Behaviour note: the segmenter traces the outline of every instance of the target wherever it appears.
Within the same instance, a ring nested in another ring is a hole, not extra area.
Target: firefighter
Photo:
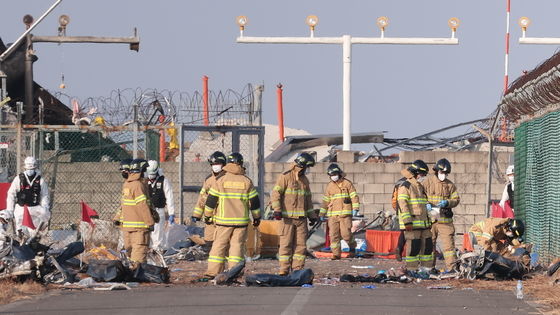
[[[313,209],[310,187],[306,174],[315,164],[314,158],[308,153],[302,153],[297,156],[291,169],[285,172],[278,178],[271,194],[271,204],[273,211],[274,220],[282,220],[279,251],[279,264],[280,266],[279,275],[287,275],[291,270],[298,270],[303,269],[305,263],[306,247],[306,239],[308,231],[307,224],[307,218],[309,218],[310,225],[314,225],[318,218]]]
[[[433,247],[431,231],[431,224],[426,207],[427,199],[424,188],[421,183],[424,181],[428,172],[428,166],[421,160],[416,160],[408,168],[401,171],[401,173],[407,180],[398,188],[399,221],[400,229],[404,231],[406,243],[406,253],[405,262],[408,269],[430,270],[433,258]]]
[[[157,213],[160,219],[154,226],[154,230],[151,234],[151,248],[162,252],[165,241],[165,230],[166,224],[172,225],[175,221],[175,213],[173,192],[170,182],[163,174],[163,170],[159,167],[159,163],[154,160],[149,160],[146,171],[148,182],[148,186],[149,198],[152,206]]]
[[[351,231],[352,225],[352,217],[358,214],[360,206],[358,195],[351,181],[345,178],[345,175],[342,170],[337,164],[333,163],[327,169],[327,174],[331,180],[327,185],[319,215],[321,221],[325,221],[328,216],[328,224],[331,243],[330,242],[331,251],[333,255],[332,259],[336,260],[341,258],[341,250],[340,241],[342,237],[348,244],[350,257],[354,256],[356,246],[356,242]]]
[[[496,252],[502,255],[512,251],[513,247],[520,245],[520,237],[523,236],[525,228],[523,223],[521,220],[508,218],[488,218],[483,221],[475,223],[469,230],[469,234],[472,243],[474,238],[476,239],[476,243],[485,250]]]
[[[132,159],[125,159],[120,162],[119,172],[120,171],[123,178],[124,179],[126,180],[128,177],[129,172],[130,168],[130,165],[132,161]]]
[[[213,218],[216,225],[214,241],[208,259],[208,268],[204,276],[213,278],[224,270],[224,264],[227,259],[229,268],[245,260],[245,248],[247,237],[247,227],[250,221],[249,211],[253,219],[253,226],[258,227],[261,217],[259,196],[251,180],[244,175],[243,158],[241,154],[234,152],[227,157],[227,163],[223,168],[224,172],[217,176],[215,182],[210,188],[205,204],[204,217]],[[229,252],[226,258],[226,253],[229,247]]]
[[[143,174],[146,169],[146,160],[136,159],[131,162],[128,177],[123,185],[122,192],[121,209],[113,219],[115,225],[120,226],[123,233],[124,244],[127,255],[131,261],[132,265],[132,269],[136,269],[140,263],[145,263],[150,239],[150,234],[154,229],[155,221],[150,208],[147,188],[143,181]]]
[[[398,190],[401,185],[406,181],[406,177],[401,177],[395,184],[393,188],[391,204],[397,215],[399,215],[398,196]],[[402,230],[401,229],[398,240],[397,245],[395,248],[394,253],[398,262],[402,261],[402,254],[406,241],[404,235],[404,231]]]
[[[17,232],[22,233],[28,238],[32,238],[36,236],[38,232],[46,228],[51,215],[49,210],[50,204],[48,186],[37,167],[37,161],[33,156],[27,156],[24,161],[24,171],[14,178],[7,193],[6,210],[0,212],[0,222],[6,224],[8,220],[13,219],[15,224],[15,228]],[[36,229],[22,225],[24,217],[24,208],[27,208],[34,225]]]
[[[433,168],[435,173],[427,178],[423,184],[428,198],[428,202],[427,207],[431,214],[432,224],[432,242],[436,245],[438,237],[441,240],[444,260],[448,271],[452,271],[456,260],[455,245],[454,239],[455,231],[453,220],[453,209],[459,204],[460,198],[454,183],[447,178],[451,170],[451,163],[445,158],[437,161]],[[435,258],[432,266],[435,267]]]
[[[217,151],[208,157],[208,161],[211,167],[212,172],[205,180],[201,189],[196,206],[194,209],[191,221],[196,222],[202,218],[205,204],[207,199],[210,187],[216,182],[216,178],[226,172],[222,169],[226,164],[227,159],[224,153]],[[215,225],[211,217],[206,217],[204,232],[204,239],[210,248],[214,239]]]
[[[504,210],[505,208],[505,204],[509,201],[510,208],[514,211],[514,165],[509,165],[506,170],[506,175],[508,179],[508,182],[505,187],[500,201],[499,204]]]

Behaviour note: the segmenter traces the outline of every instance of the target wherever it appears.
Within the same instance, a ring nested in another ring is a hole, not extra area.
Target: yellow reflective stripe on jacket
[[[322,201],[329,202],[331,201],[331,198],[329,196],[325,195],[324,195],[322,199],[324,200]]]
[[[489,240],[493,238],[493,235],[489,234],[490,233],[485,233],[483,232],[481,236],[481,237],[485,238]]]
[[[321,208],[320,209],[320,214],[326,214],[327,213],[327,209]]]
[[[204,188],[201,189],[199,194],[201,195],[205,195],[209,192]]]
[[[281,193],[285,192],[284,191],[284,190],[285,189],[280,186],[277,185],[273,187],[273,190],[277,191]]]
[[[251,210],[253,217],[260,216],[260,207],[259,209]]]
[[[450,197],[450,199],[458,199],[459,197],[458,193],[457,192],[453,192]]]
[[[407,194],[399,194],[397,198],[399,200],[404,200],[408,201],[410,198],[411,197]]]
[[[352,210],[345,209],[343,210],[331,210],[329,214],[327,215],[332,216],[349,215],[353,214],[352,213]]]
[[[428,202],[427,198],[412,198],[407,201],[409,204],[414,205],[427,204]]]
[[[215,223],[219,225],[247,225],[249,222],[249,218],[248,216],[243,218],[227,218],[219,216],[214,216],[215,220]]]
[[[353,197],[357,196],[357,193],[354,191],[349,194],[351,198],[352,197],[353,199]]]
[[[280,201],[274,201],[271,203],[271,207],[274,209],[276,209],[280,207],[281,205]]]
[[[147,199],[145,195],[143,194],[141,195],[140,195],[134,199],[128,199],[122,198],[122,201],[123,205],[132,206],[134,206],[143,201],[146,201]]]
[[[335,194],[330,197],[332,199],[339,199],[350,198],[350,195],[346,193],[343,193],[339,194]]]
[[[453,219],[452,218],[448,218],[440,217],[438,220],[439,223],[453,223]]]
[[[359,209],[360,205],[359,203],[353,203],[352,206],[353,209]]]
[[[305,215],[305,211],[303,210],[291,210],[289,211],[283,210],[282,213],[287,215],[283,216],[286,217],[304,217]],[[288,212],[290,213],[288,216]]]
[[[193,213],[195,215],[202,215],[203,213],[203,209],[199,208],[200,207],[195,207]]]
[[[148,225],[144,224],[146,223],[142,221],[122,221],[122,227],[125,228],[148,228]]]
[[[284,192],[284,194],[288,194],[303,195],[310,195],[311,193],[310,191],[298,189],[291,189],[287,188]]]
[[[248,198],[250,199],[258,196],[258,192],[254,189],[250,192],[249,191]]]

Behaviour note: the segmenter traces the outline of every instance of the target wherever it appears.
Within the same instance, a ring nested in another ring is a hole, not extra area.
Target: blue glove
[[[200,221],[200,218],[193,216],[191,216],[191,221],[196,223],[196,222]]]
[[[175,215],[173,214],[169,216],[168,221],[168,222],[170,225],[174,224],[175,220]]]
[[[444,208],[449,206],[449,201],[447,200],[441,200],[438,204],[437,206],[441,208]]]
[[[427,211],[431,211],[432,209],[432,205],[429,203],[427,203],[426,206]]]
[[[359,209],[354,209],[356,210],[352,210],[352,216],[354,217],[358,216],[359,213]]]
[[[325,222],[329,219],[325,216],[320,216],[320,220],[321,222]]]

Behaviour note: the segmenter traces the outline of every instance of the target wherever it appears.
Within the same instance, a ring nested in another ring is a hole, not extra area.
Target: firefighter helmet
[[[340,175],[342,174],[342,169],[335,163],[333,163],[329,165],[327,169],[327,173],[329,176]]]
[[[298,155],[294,161],[297,165],[298,166],[302,168],[311,167],[313,167],[315,164],[315,160],[311,154],[304,152]]]
[[[517,219],[513,219],[509,220],[507,227],[514,235],[514,237],[518,238],[522,236],[523,236],[525,228],[524,224],[521,220]]]
[[[443,158],[443,159],[438,160],[436,164],[434,165],[433,169],[436,173],[439,172],[447,173],[447,174],[451,173],[451,164],[447,159]]]
[[[428,167],[424,161],[420,160],[415,160],[408,168],[408,170],[414,175],[427,175],[428,171]]]
[[[128,158],[126,159],[121,160],[119,168],[120,171],[129,171],[130,169],[130,165],[132,161],[132,159]]]
[[[243,157],[240,153],[236,152],[232,152],[227,158],[227,163],[231,163],[236,164],[242,166],[244,161],[243,158]]]
[[[142,159],[133,159],[130,165],[130,173],[141,173],[145,172],[148,165],[148,163],[146,160]]]
[[[227,161],[225,154],[219,151],[216,151],[210,155],[208,159],[208,162],[212,165],[219,164],[226,165]]]

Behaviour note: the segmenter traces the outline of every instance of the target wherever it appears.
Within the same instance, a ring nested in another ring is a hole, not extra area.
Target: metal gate
[[[234,151],[243,154],[246,174],[253,182],[260,196],[261,210],[264,206],[264,127],[260,126],[204,126],[182,125],[180,135],[180,148],[179,171],[181,222],[183,222],[187,211],[192,214],[201,188],[203,183],[211,171],[207,161],[208,156],[216,151],[220,151],[227,155]]]

